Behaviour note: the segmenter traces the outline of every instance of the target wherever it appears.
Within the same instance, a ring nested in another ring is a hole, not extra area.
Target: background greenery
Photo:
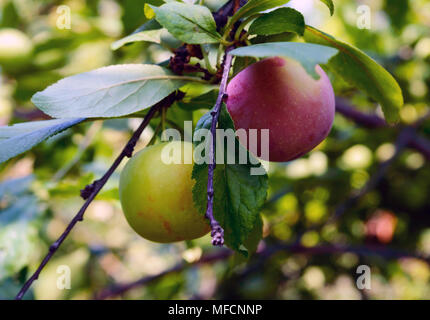
[[[392,128],[366,129],[337,114],[334,127],[328,139],[307,156],[287,164],[270,164],[269,200],[263,211],[264,237],[263,249],[274,242],[290,243],[303,233],[301,242],[306,248],[328,244],[391,248],[430,256],[430,165],[421,153],[408,149],[392,165],[376,190],[370,192],[345,213],[338,224],[329,224],[319,231],[305,231],[325,222],[333,211],[353,192],[363,187],[381,163],[392,155],[398,131]],[[27,153],[0,165],[0,299],[11,299],[80,207],[79,189],[104,173],[139,123],[139,119],[118,119],[81,124],[50,139]],[[308,255],[281,250],[269,256],[257,256],[243,266],[226,259],[213,263],[190,267],[129,291],[120,297],[127,299],[215,298],[337,299],[430,299],[430,267],[423,259],[409,258],[392,259],[383,254],[331,253]],[[112,52],[110,44],[144,24],[143,2],[159,5],[162,1],[123,0],[84,1],[0,0],[0,28],[17,28],[28,36],[34,47],[24,68],[2,66],[0,92],[0,125],[10,124],[47,118],[30,103],[31,95],[64,77],[111,64],[148,62],[157,63],[168,59],[172,54],[168,49],[179,45],[167,36],[161,44],[136,43]],[[129,282],[167,270],[181,261],[192,262],[209,252],[217,252],[210,246],[210,236],[187,243],[160,245],[143,240],[129,228],[122,214],[118,199],[118,172],[109,182],[86,213],[85,221],[77,226],[26,297],[37,299],[87,299],[113,284]],[[430,3],[425,0],[393,0],[363,1],[337,0],[335,15],[331,19],[326,7],[318,1],[293,0],[290,4],[304,12],[307,23],[361,48],[383,65],[396,77],[402,87],[406,103],[401,112],[402,123],[412,123],[429,110],[430,91]],[[374,104],[363,94],[336,80],[333,84],[338,93],[347,94],[356,107],[366,112],[373,112]],[[372,290],[364,292],[355,289],[356,269],[362,263],[372,268]],[[56,290],[58,265],[69,265],[72,271],[71,290]],[[373,13],[371,30],[357,29],[357,6],[367,4]],[[72,14],[70,31],[57,29],[57,7],[62,4],[69,5]],[[186,119],[198,120],[205,112],[170,108],[168,118],[179,123]],[[138,144],[138,150],[150,141],[153,129],[147,129]],[[420,134],[430,139],[430,121],[420,128]],[[205,1],[215,9],[226,1]]]

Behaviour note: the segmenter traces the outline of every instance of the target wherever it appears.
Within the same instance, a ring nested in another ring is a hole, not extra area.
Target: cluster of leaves
[[[400,88],[391,75],[363,52],[305,24],[303,15],[295,9],[280,7],[289,1],[264,1],[250,0],[229,19],[224,27],[218,27],[209,7],[173,1],[168,1],[160,6],[145,4],[144,10],[146,18],[150,20],[130,35],[114,43],[111,48],[118,49],[128,43],[139,41],[161,43],[162,33],[167,32],[180,41],[192,45],[201,45],[206,70],[214,70],[220,67],[222,54],[228,46],[240,46],[229,53],[236,57],[234,68],[235,72],[245,67],[255,59],[273,56],[285,56],[299,61],[310,75],[316,78],[315,65],[322,64],[349,83],[362,90],[381,104],[388,121],[396,121],[403,100]],[[208,87],[217,77],[205,82],[197,73],[178,75],[169,70],[169,65],[137,64],[125,64],[106,67],[65,78],[32,96],[33,103],[46,114],[57,119],[19,124],[11,127],[0,128],[2,154],[0,160],[4,161],[28,150],[41,141],[72,126],[91,119],[132,117],[155,104],[173,92],[193,83],[206,83]],[[260,223],[259,211],[264,202],[267,191],[267,176],[255,177],[250,176],[249,165],[237,165],[218,166],[215,177],[215,197],[217,218],[227,231],[226,244],[238,251],[243,251],[249,236],[262,235],[253,231]],[[194,193],[196,205],[204,212],[206,197],[204,192],[206,168],[196,166],[193,177],[197,180]],[[214,95],[210,90],[201,95],[185,97],[194,110],[203,106],[196,101],[203,101],[205,107],[214,103]],[[233,127],[231,121],[226,120],[228,112],[224,110],[219,126]],[[205,114],[198,126],[207,126],[210,114]],[[323,1],[333,15],[334,7],[332,1]],[[275,41],[273,37],[283,35],[289,40]],[[215,63],[209,58],[219,52]]]

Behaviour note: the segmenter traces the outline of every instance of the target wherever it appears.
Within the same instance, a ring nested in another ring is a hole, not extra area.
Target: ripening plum
[[[175,142],[163,143],[145,148],[130,159],[121,173],[119,189],[121,204],[126,218],[131,227],[144,238],[155,242],[166,243],[195,239],[203,236],[209,232],[210,228],[203,214],[199,213],[193,204],[192,191],[194,183],[191,176],[193,165],[184,163],[184,152],[192,152],[192,143],[176,141]],[[171,163],[169,165],[163,157],[163,152],[169,154]]]
[[[245,129],[249,134],[249,129],[269,129],[269,158],[263,157],[264,161],[285,162],[298,158],[314,148],[327,137],[332,127],[335,111],[335,96],[330,80],[320,66],[316,66],[316,72],[320,77],[317,81],[307,73],[300,63],[288,58],[274,57],[265,59],[250,66],[243,70],[230,81],[227,92],[228,96],[227,107],[237,129]],[[261,147],[261,137],[259,132],[257,143]],[[247,144],[244,137],[240,137],[242,143]]]

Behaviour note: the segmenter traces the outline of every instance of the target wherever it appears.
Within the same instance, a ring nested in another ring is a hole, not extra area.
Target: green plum
[[[121,173],[119,189],[121,204],[126,218],[131,227],[145,239],[156,242],[165,243],[195,239],[203,236],[211,230],[203,214],[198,212],[193,203],[192,192],[194,181],[191,177],[193,165],[191,161],[184,161],[184,154],[192,154],[192,143],[175,141],[147,147],[130,159]],[[171,163],[165,160],[170,159]]]

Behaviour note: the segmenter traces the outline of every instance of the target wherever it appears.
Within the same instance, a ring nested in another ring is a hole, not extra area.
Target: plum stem
[[[81,196],[86,201],[58,239],[50,246],[48,252],[34,273],[25,283],[15,298],[17,300],[21,300],[33,283],[39,277],[40,273],[56,252],[78,222],[82,221],[86,210],[120,164],[124,158],[131,157],[135,146],[145,128],[147,127],[151,120],[160,109],[172,105],[175,101],[183,98],[184,94],[180,92],[175,92],[170,95],[155,105],[151,107],[138,129],[134,133],[120,154],[115,160],[111,166],[102,177],[84,188],[81,192]]]
[[[214,173],[216,166],[215,152],[216,146],[216,129],[223,102],[225,101],[227,97],[226,90],[233,57],[228,52],[233,48],[227,48],[224,56],[223,69],[223,73],[220,86],[219,93],[216,103],[211,113],[212,117],[211,130],[212,142],[210,146],[209,155],[211,160],[208,166],[207,202],[206,217],[209,220],[211,228],[212,244],[215,246],[223,246],[224,242],[224,231],[218,222],[214,217],[213,209],[214,197],[214,188],[213,183],[214,177]]]

